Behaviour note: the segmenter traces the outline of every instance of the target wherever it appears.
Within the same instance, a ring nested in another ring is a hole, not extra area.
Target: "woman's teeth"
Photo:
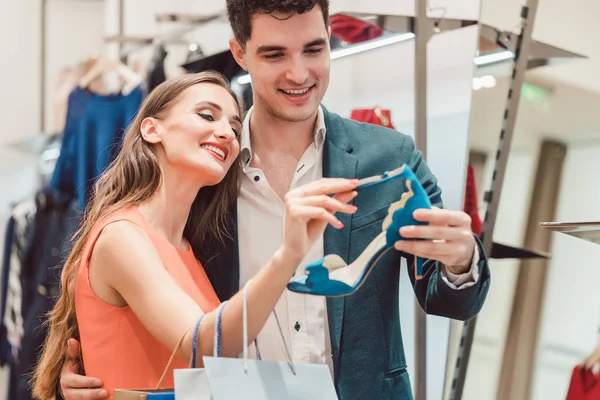
[[[216,147],[209,145],[201,145],[201,147],[210,151],[211,151],[219,156],[224,159],[225,159],[225,155],[224,151]]]

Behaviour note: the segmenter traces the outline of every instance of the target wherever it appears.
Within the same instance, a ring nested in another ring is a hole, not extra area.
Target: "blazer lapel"
[[[206,259],[201,258],[201,262],[214,289],[219,299],[223,301],[230,299],[233,295],[239,291],[239,254],[237,224],[237,203],[236,201],[231,211],[227,231],[230,237],[225,237],[225,244],[220,253],[214,256],[209,257],[209,251],[204,251]]]
[[[356,178],[357,157],[351,153],[353,149],[348,137],[348,133],[343,128],[341,117],[331,114],[323,107],[325,115],[326,133],[323,161],[323,177],[333,177]],[[340,350],[344,315],[345,297],[339,298],[327,298],[327,310],[333,356],[334,371],[339,371]],[[351,215],[345,214],[339,214],[335,216],[345,225],[342,229],[327,228],[324,234],[324,254],[338,254],[348,263],[349,250]]]

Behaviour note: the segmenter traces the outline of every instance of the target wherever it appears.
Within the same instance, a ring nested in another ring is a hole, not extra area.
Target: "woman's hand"
[[[287,193],[285,197],[285,227],[282,251],[286,256],[300,262],[304,256],[329,224],[338,229],[342,228],[343,224],[334,216],[335,212],[342,212],[348,214],[356,213],[357,207],[348,204],[358,193],[354,191],[358,184],[358,180],[354,179],[334,178],[323,178],[294,189]]]

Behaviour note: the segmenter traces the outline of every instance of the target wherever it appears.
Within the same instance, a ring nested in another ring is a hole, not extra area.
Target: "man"
[[[229,299],[268,259],[282,241],[283,197],[290,189],[325,176],[368,177],[407,164],[413,169],[434,205],[441,207],[441,190],[410,137],[389,129],[350,121],[330,112],[320,104],[329,84],[330,60],[328,17],[329,0],[227,0],[227,9],[235,38],[230,41],[231,53],[252,78],[254,106],[246,116],[241,140],[242,188],[233,217],[233,240],[214,257],[207,254],[203,264],[221,300]],[[413,283],[416,296],[426,313],[462,320],[470,319],[480,311],[489,288],[490,274],[484,251],[470,229],[470,218],[464,212],[437,209],[416,211],[416,219],[429,222],[429,226],[402,228],[401,235],[411,238],[430,238],[434,241],[405,241],[379,263],[360,290],[346,298],[326,298],[285,292],[275,311],[288,328],[283,332],[295,362],[327,363],[332,371],[337,392],[341,399],[412,399],[399,322],[399,279],[401,255],[407,258],[411,276],[414,256],[426,258],[424,278]],[[381,231],[381,224],[391,203],[399,200],[404,189],[399,180],[361,193],[354,202],[359,212],[343,221],[346,226],[340,230],[329,229],[304,260],[310,262],[328,254],[338,254],[347,262],[352,262]],[[64,365],[61,386],[65,399],[93,399],[100,394],[93,378],[74,375],[75,364],[69,362]],[[284,344],[272,318],[257,338],[264,360],[285,360]],[[76,355],[77,342],[71,340],[69,355]],[[301,265],[297,273],[304,273]]]

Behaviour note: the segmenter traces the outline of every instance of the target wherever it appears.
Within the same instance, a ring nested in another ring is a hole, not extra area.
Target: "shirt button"
[[[260,176],[256,175],[255,177],[254,175],[254,181],[258,182],[260,180]]]
[[[298,331],[301,329],[301,326],[297,320],[294,326],[295,330]]]

